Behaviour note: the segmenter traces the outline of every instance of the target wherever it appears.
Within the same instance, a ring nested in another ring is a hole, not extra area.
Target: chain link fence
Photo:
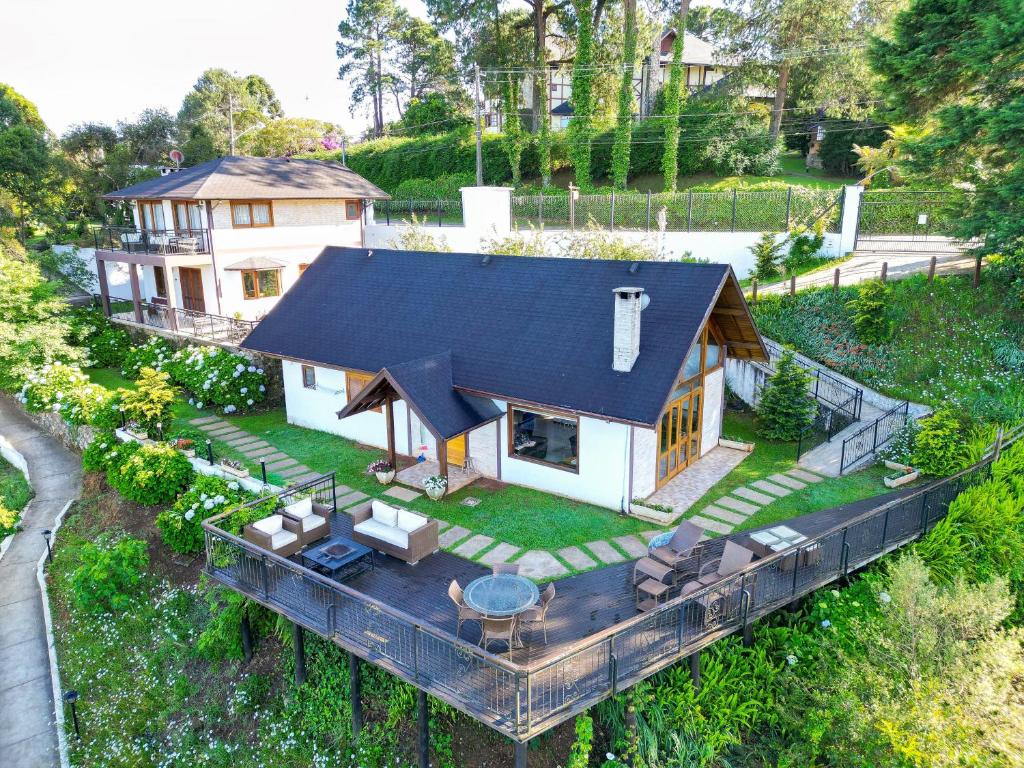
[[[421,200],[382,200],[374,202],[374,218],[379,223],[383,222],[387,224],[411,223],[415,220],[420,226],[463,226],[463,205],[461,199],[423,199]]]

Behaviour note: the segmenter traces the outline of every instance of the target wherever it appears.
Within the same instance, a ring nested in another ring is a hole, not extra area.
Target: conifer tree
[[[757,420],[757,435],[768,439],[783,441],[796,441],[804,429],[811,424],[817,409],[816,403],[808,394],[810,375],[797,364],[792,350],[784,350],[774,373],[768,380],[762,390],[760,400],[756,408]]]

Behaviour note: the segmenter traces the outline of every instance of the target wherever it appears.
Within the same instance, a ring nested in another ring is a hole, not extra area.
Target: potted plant
[[[241,461],[230,458],[222,458],[220,461],[220,467],[230,474],[241,478],[248,477],[250,473],[248,469]]]
[[[431,475],[423,480],[423,486],[428,496],[433,500],[438,500],[443,496],[447,489],[448,481],[446,477],[441,475]]]
[[[891,488],[896,488],[914,481],[920,476],[920,470],[907,465],[898,465],[896,468],[888,465],[896,463],[887,461],[886,465],[897,471],[883,477],[883,481],[886,487]]]
[[[395,470],[393,465],[388,461],[384,459],[380,459],[368,464],[367,471],[374,474],[380,484],[385,485],[391,483],[395,475]]]
[[[191,458],[195,457],[196,453],[193,440],[186,438],[178,438],[172,441],[173,447],[187,457]]]
[[[140,441],[144,441],[148,440],[148,433],[146,429],[135,420],[129,420],[125,427],[125,432],[132,437]]]

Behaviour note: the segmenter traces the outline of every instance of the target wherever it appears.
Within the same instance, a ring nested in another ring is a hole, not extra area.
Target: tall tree
[[[612,155],[612,174],[614,187],[625,189],[628,178],[632,132],[632,111],[634,98],[633,85],[637,44],[637,25],[636,0],[624,0],[624,33],[621,82],[618,97],[617,118]]]
[[[503,128],[502,145],[510,166],[513,185],[518,186],[521,181],[521,161],[524,144],[524,140],[519,111],[519,79],[510,73],[506,77],[502,101]]]
[[[458,80],[455,65],[455,49],[452,43],[439,35],[435,27],[429,23],[401,11],[396,18],[396,31],[394,52],[391,58],[391,74],[387,81],[394,98],[399,115],[404,116],[405,108],[412,99],[422,99],[430,93],[453,94],[458,90]]]
[[[592,185],[591,156],[593,127],[592,122],[593,105],[592,94],[593,62],[593,38],[591,0],[572,0],[577,16],[577,50],[572,72],[572,90],[570,102],[574,111],[569,123],[567,138],[569,146],[568,151],[574,170],[577,184],[582,188],[588,188]]]
[[[384,93],[390,87],[391,77],[386,71],[386,63],[394,49],[396,34],[403,11],[394,0],[349,0],[345,17],[340,23],[338,28],[340,39],[337,45],[337,57],[342,60],[338,77],[351,85],[350,98],[352,112],[368,102],[373,124],[373,135],[379,137],[383,133],[385,122]]]
[[[24,242],[28,234],[28,220],[45,212],[59,183],[59,179],[55,177],[56,160],[51,151],[49,134],[34,104],[9,86],[0,83],[0,219],[11,218],[17,223],[20,239]]]
[[[669,80],[665,88],[664,143],[662,160],[663,188],[666,192],[674,192],[677,188],[678,166],[678,154],[680,134],[680,116],[685,98],[685,80],[687,76],[687,68],[683,61],[685,33],[690,4],[690,0],[681,0],[675,22],[676,34],[673,43]]]
[[[209,69],[204,71],[184,100],[178,114],[178,123],[182,136],[194,136],[192,129],[198,127],[210,138],[219,152],[224,155],[232,151],[231,144],[247,131],[255,130],[272,120],[284,116],[281,106],[273,90],[263,77],[253,74],[243,77],[234,75],[223,69]]]
[[[895,119],[921,123],[929,128],[922,136],[903,139],[903,161],[911,171],[926,175],[931,183],[956,183],[974,188],[955,217],[961,237],[984,237],[984,251],[1004,254],[998,263],[1014,281],[1016,299],[1024,302],[1024,169],[1024,82],[1024,18],[1018,0],[915,0],[895,18],[891,40],[875,39],[870,50],[871,62],[884,81],[882,91],[887,97]]]

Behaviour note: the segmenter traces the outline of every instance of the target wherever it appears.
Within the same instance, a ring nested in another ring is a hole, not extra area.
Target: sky
[[[0,82],[5,82],[36,104],[45,122],[58,136],[76,123],[130,121],[146,108],[164,107],[173,114],[204,69],[218,66],[240,75],[261,74],[276,91],[287,117],[312,117],[342,125],[350,134],[358,134],[367,122],[365,114],[350,115],[346,85],[337,78],[338,61],[336,57],[337,25],[344,14],[345,0],[245,0],[175,0],[169,3],[145,3],[123,0],[0,0],[0,21],[5,28],[0,53]],[[423,0],[399,0],[411,13],[426,17]]]

